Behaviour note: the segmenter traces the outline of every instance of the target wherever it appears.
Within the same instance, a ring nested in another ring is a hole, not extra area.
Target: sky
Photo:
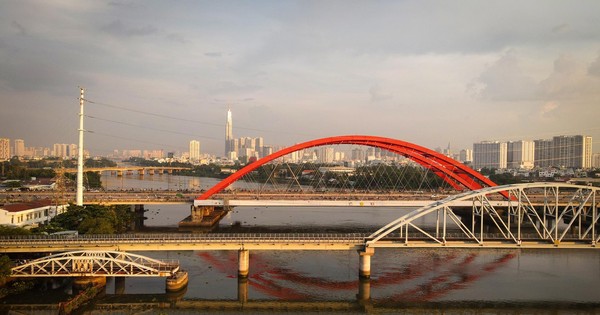
[[[189,140],[200,140],[202,152],[223,155],[227,108],[232,109],[234,137],[263,136],[266,144],[286,146],[322,137],[355,134],[383,136],[412,142],[430,148],[451,146],[453,150],[472,147],[473,142],[546,139],[556,135],[592,135],[595,153],[600,151],[600,1],[283,1],[50,1],[0,0],[0,137],[24,139],[26,146],[50,146],[55,143],[78,143],[79,87],[85,87],[85,148],[93,154],[109,154],[115,149],[163,149],[167,151],[187,151]]]

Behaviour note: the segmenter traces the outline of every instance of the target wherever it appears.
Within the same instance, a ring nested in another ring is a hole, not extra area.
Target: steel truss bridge
[[[408,213],[399,209],[399,217],[372,234],[235,234],[216,233],[200,234],[153,234],[85,235],[69,238],[54,236],[7,236],[0,238],[0,252],[53,252],[69,250],[120,250],[127,251],[172,250],[342,250],[384,247],[475,247],[520,248],[594,248],[600,240],[600,233],[598,188],[560,183],[529,183],[484,188],[459,194],[428,204]],[[508,195],[508,200],[501,202],[497,200],[501,193]]]
[[[12,268],[12,272],[11,277],[91,277],[100,276],[123,277],[146,277],[150,276],[159,277],[168,277],[174,275],[179,269],[179,262],[175,261],[158,260],[136,254],[113,251],[84,250],[80,251],[70,251],[52,255],[37,259],[24,263]]]

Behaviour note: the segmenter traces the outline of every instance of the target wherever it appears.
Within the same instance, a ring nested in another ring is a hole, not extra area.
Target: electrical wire
[[[196,120],[178,117],[161,114],[145,111],[128,108],[111,104],[84,99],[87,102],[93,104],[109,107],[126,111],[138,113],[157,117],[174,120],[181,121],[189,122],[220,127],[224,127],[227,125],[216,123]],[[279,131],[263,129],[236,126],[234,129],[246,130],[253,131],[270,133],[285,134],[305,136],[316,136],[309,134],[301,134],[285,131]]]
[[[103,121],[130,126],[134,127],[147,129],[157,131],[171,133],[176,134],[193,136],[193,137],[206,139],[219,141],[222,139],[218,139],[213,137],[202,136],[195,134],[188,133],[170,130],[162,129],[146,126],[138,125],[130,123],[104,118],[88,115],[84,115],[85,117],[97,120]]]

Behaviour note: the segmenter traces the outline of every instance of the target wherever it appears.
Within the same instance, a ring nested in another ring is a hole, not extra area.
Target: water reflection
[[[384,272],[376,272],[377,264],[374,265],[372,281],[359,281],[357,277],[351,280],[342,280],[332,279],[330,275],[318,276],[281,265],[272,261],[267,261],[260,255],[251,256],[250,267],[249,286],[271,298],[289,301],[304,300],[320,300],[330,298],[334,296],[348,296],[347,292],[353,292],[362,299],[370,299],[370,293],[366,295],[365,291],[382,291],[387,293],[378,296],[377,300],[384,303],[392,301],[421,302],[436,300],[452,292],[466,289],[473,283],[484,277],[492,275],[497,269],[502,267],[517,256],[515,252],[497,253],[491,261],[482,261],[480,252],[471,252],[454,251],[450,252],[413,257],[407,262],[401,262],[399,266],[388,266]],[[197,255],[229,278],[236,278],[237,256],[231,253],[221,255],[210,252],[202,252]]]

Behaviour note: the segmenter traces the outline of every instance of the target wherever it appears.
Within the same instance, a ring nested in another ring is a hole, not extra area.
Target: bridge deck
[[[111,235],[84,235],[72,238],[68,238],[52,236],[16,236],[0,238],[0,252],[8,253],[13,252],[54,252],[78,250],[156,251],[181,250],[195,250],[199,251],[214,250],[355,250],[364,249],[369,235],[360,233],[337,234],[293,233],[276,233],[238,234],[210,233],[208,234],[133,234]],[[431,247],[456,248],[596,248],[591,242],[567,239],[558,244],[547,241],[536,239],[534,235],[530,236],[524,235],[521,244],[516,244],[510,240],[503,239],[498,234],[486,234],[484,243],[482,244],[466,239],[459,232],[455,235],[448,233],[446,244],[441,244],[425,239],[414,238],[407,244],[399,237],[389,237],[369,246],[376,248],[427,248]]]

